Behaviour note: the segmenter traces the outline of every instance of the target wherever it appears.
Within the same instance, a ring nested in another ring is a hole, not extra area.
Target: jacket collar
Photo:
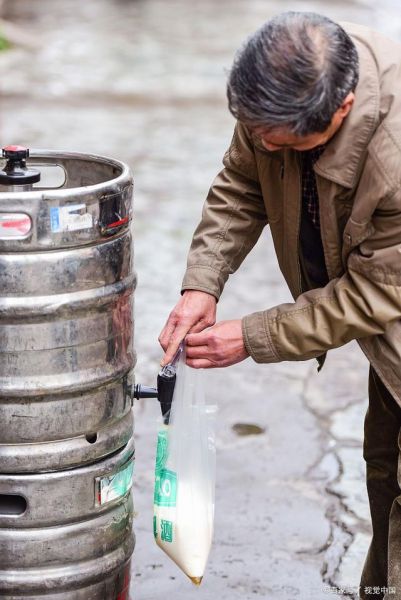
[[[339,130],[328,143],[325,151],[315,165],[315,173],[346,188],[353,188],[356,184],[365,156],[368,145],[377,126],[379,115],[380,90],[378,74],[376,64],[370,51],[362,42],[354,38],[354,42],[358,50],[360,70],[360,78],[355,93],[354,105]]]

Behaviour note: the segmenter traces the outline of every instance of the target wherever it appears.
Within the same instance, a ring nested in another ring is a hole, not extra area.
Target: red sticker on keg
[[[0,239],[5,239],[23,237],[27,235],[31,230],[32,226],[32,222],[30,218],[27,214],[21,213],[0,213]]]

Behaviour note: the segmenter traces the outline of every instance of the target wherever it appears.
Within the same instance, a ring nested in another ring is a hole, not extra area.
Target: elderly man
[[[364,27],[349,25],[342,27],[319,14],[290,12],[283,14],[264,24],[248,41],[237,56],[229,76],[228,89],[229,108],[237,120],[234,135],[223,162],[224,167],[215,180],[208,195],[201,220],[193,238],[180,298],[159,338],[166,352],[162,364],[170,361],[181,339],[186,338],[187,363],[196,368],[224,367],[251,357],[258,363],[269,363],[317,358],[322,366],[326,351],[356,338],[370,362],[369,407],[365,422],[364,458],[367,464],[367,483],[374,534],[361,578],[361,598],[370,598],[373,587],[377,598],[401,598],[401,490],[397,480],[398,444],[401,416],[401,47]],[[229,275],[234,272],[254,245],[268,222],[271,229],[278,263],[295,300],[231,321],[215,323],[217,302]]]

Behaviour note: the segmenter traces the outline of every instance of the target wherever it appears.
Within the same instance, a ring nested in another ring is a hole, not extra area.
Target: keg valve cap
[[[29,149],[22,146],[14,145],[3,147],[2,151],[2,155],[7,161],[4,167],[0,172],[0,185],[26,185],[35,183],[39,181],[41,176],[39,170],[27,168],[26,160],[29,156]]]

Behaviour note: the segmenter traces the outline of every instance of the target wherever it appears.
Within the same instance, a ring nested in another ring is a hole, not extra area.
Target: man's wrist
[[[185,286],[181,288],[181,295],[183,295],[187,292],[199,292],[213,297],[217,303],[219,299],[218,295],[211,289],[201,286],[187,287]]]

